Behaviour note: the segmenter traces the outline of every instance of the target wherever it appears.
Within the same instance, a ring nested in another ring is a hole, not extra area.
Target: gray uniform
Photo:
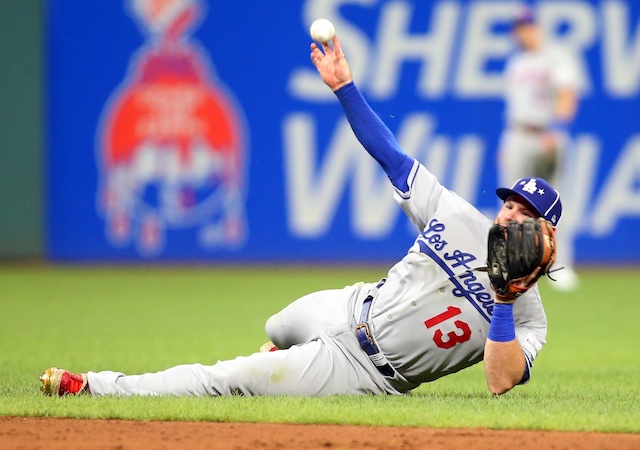
[[[527,51],[519,52],[510,57],[507,63],[504,76],[507,126],[501,137],[499,160],[501,185],[510,186],[515,180],[529,176],[536,176],[544,178],[552,184],[558,184],[558,175],[561,170],[562,158],[568,142],[568,136],[558,135],[559,144],[555,155],[549,155],[542,146],[541,135],[549,130],[549,126],[555,119],[556,100],[559,89],[568,88],[577,91],[579,82],[577,67],[571,56],[558,48],[547,46],[537,51]],[[557,158],[549,160],[549,156]]]
[[[281,351],[258,353],[209,366],[197,364],[178,366],[159,373],[131,376],[115,372],[89,372],[88,379],[92,395],[122,394],[173,395],[227,395],[237,393],[248,395],[315,395],[381,393],[396,394],[406,392],[421,384],[460,370],[481,361],[492,315],[492,293],[487,273],[471,270],[484,265],[486,258],[486,241],[491,222],[467,202],[442,186],[425,167],[415,162],[408,178],[408,192],[395,192],[395,197],[407,215],[417,226],[420,233],[407,255],[390,270],[383,285],[360,283],[337,290],[321,291],[302,297],[268,320],[265,331]],[[514,313],[516,334],[530,368],[546,338],[546,320],[538,289],[533,287],[515,302]],[[356,336],[356,327],[366,321],[372,343],[381,351],[373,355],[367,354]],[[390,366],[391,373],[384,374],[382,368]],[[367,301],[371,308],[362,308]],[[369,312],[362,318],[363,309]]]

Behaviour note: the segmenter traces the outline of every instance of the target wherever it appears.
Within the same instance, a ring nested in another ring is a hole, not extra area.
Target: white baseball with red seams
[[[334,37],[335,33],[335,28],[333,24],[329,20],[325,19],[316,19],[311,25],[310,30],[310,34],[313,40],[322,43],[326,43]]]

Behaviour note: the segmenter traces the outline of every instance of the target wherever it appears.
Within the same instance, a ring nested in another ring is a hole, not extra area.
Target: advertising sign
[[[291,2],[176,0],[51,0],[48,4],[48,252],[51,259],[67,261],[270,261],[373,262],[400,259],[417,234],[394,201],[387,177],[356,140],[333,93],[323,84],[309,59],[309,26],[315,18],[325,17],[334,23],[358,86],[408,154],[419,160],[446,185],[491,217],[498,208],[496,154],[504,123],[503,68],[514,47],[510,26],[523,3],[507,1],[311,0]],[[564,205],[572,210],[559,224],[559,232],[572,237],[578,263],[640,263],[640,120],[640,3],[618,0],[538,1],[531,4],[548,43],[564,48],[577,62],[580,82],[580,107],[571,129],[572,143],[561,191]]]

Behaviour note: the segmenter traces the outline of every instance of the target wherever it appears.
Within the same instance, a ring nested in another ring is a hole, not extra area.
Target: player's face
[[[537,24],[523,24],[518,26],[513,30],[515,38],[518,44],[523,50],[527,51],[531,50],[535,50],[539,47],[541,38],[539,30]]]
[[[514,220],[521,223],[527,218],[536,218],[540,216],[537,212],[530,207],[519,195],[510,195],[506,200],[495,218],[494,222],[504,226],[509,222]]]

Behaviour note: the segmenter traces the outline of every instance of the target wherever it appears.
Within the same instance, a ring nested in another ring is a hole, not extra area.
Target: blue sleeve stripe
[[[521,385],[527,383],[530,379],[531,368],[533,364],[527,354],[525,352],[525,357],[526,363],[524,373],[522,378],[519,382],[518,384]]]
[[[335,92],[342,106],[348,121],[356,137],[367,151],[381,166],[396,189],[402,192],[409,192],[408,178],[414,163],[414,159],[405,154],[401,149],[394,135],[371,108],[352,81]]]
[[[415,160],[413,160],[413,165],[411,169],[407,178],[407,191],[401,191],[397,188],[397,192],[400,197],[405,200],[409,199],[411,196],[411,190],[418,172],[419,167],[419,163]]]

